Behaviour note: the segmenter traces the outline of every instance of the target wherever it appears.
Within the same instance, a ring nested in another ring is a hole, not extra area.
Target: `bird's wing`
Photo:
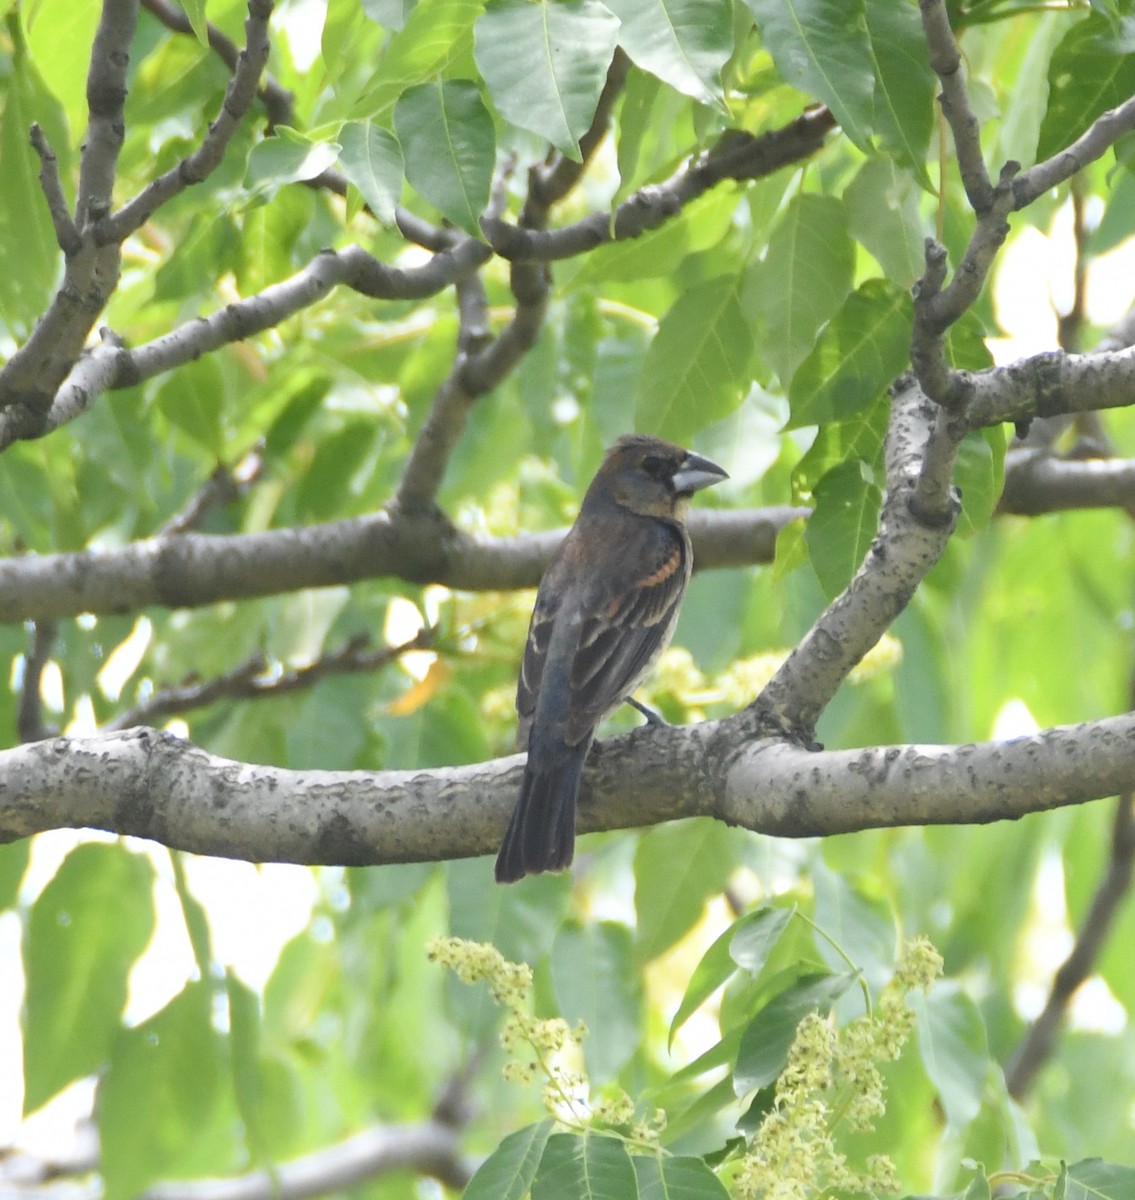
[[[670,639],[690,571],[689,543],[680,526],[663,521],[652,521],[638,546],[626,546],[620,559],[597,581],[584,616],[570,675],[570,706],[565,738],[570,745],[589,737],[603,716],[632,692]]]
[[[561,597],[553,576],[549,576],[541,585],[531,618],[517,685],[516,707],[520,719],[517,740],[518,748],[526,749],[531,721],[534,714],[548,648],[556,614],[560,607]]]

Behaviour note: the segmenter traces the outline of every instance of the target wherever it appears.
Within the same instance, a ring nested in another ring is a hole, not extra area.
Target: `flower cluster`
[[[505,1079],[525,1084],[544,1074],[544,1103],[551,1115],[561,1118],[565,1109],[572,1112],[587,1089],[587,1077],[563,1064],[564,1051],[579,1045],[587,1034],[582,1022],[571,1028],[562,1017],[538,1018],[532,1015],[529,1004],[533,983],[531,967],[507,960],[493,945],[454,937],[439,937],[432,940],[427,949],[429,959],[449,968],[465,983],[485,982],[493,998],[506,1012],[500,1040],[510,1056],[504,1067]]]
[[[913,1028],[914,1014],[904,999],[911,990],[928,988],[942,970],[942,958],[926,939],[916,939],[906,945],[894,976],[882,992],[874,1010],[839,1029],[816,1012],[805,1017],[798,1026],[786,1066],[778,1078],[774,1104],[756,1132],[731,1181],[732,1194],[740,1200],[805,1200],[829,1190],[879,1194],[900,1188],[892,1162],[882,1154],[870,1157],[863,1168],[855,1169],[837,1147],[834,1134],[840,1124],[853,1131],[869,1131],[885,1109],[884,1083],[879,1066],[898,1057]]]

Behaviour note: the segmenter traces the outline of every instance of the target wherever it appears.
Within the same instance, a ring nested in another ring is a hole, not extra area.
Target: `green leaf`
[[[474,57],[496,109],[510,122],[545,138],[573,160],[581,161],[580,138],[591,125],[618,37],[619,21],[600,0],[498,0],[488,6],[475,25]]]
[[[763,908],[745,916],[734,925],[730,933],[728,949],[731,960],[755,976],[763,969],[769,955],[787,927],[796,910],[794,906],[787,908]]]
[[[805,539],[813,566],[827,597],[832,599],[847,585],[866,554],[876,533],[883,495],[864,464],[853,459],[834,468],[815,487],[815,508],[805,527]]]
[[[851,420],[823,425],[818,431],[815,441],[794,469],[792,475],[793,498],[799,502],[810,502],[821,479],[838,465],[851,461],[875,465],[879,463],[890,414],[889,396],[881,392],[875,401],[863,412]],[[800,536],[806,531],[801,527]]]
[[[826,104],[834,113],[844,132],[861,150],[868,151],[875,106],[875,71],[865,25],[864,0],[745,0],[755,18],[764,43],[785,83]]]
[[[2,83],[3,113],[0,124],[0,240],[4,248],[4,269],[0,273],[0,319],[13,330],[28,333],[49,300],[61,259],[53,226],[38,179],[39,163],[27,136],[32,121],[40,122],[58,155],[61,174],[66,178],[70,158],[61,108],[28,66],[26,54],[17,53],[14,65]]]
[[[1037,152],[1038,160],[1044,160],[1064,149],[1083,133],[1105,111],[1123,102],[1135,92],[1135,34],[1127,30],[1120,34],[1108,19],[1098,14],[1091,14],[1068,31],[1053,55],[1049,67],[1049,101],[1041,127]]]
[[[25,839],[17,842],[0,845],[0,910],[14,906],[17,900],[20,886],[28,862],[30,850],[30,839]]]
[[[215,356],[204,356],[172,373],[162,383],[155,397],[155,406],[171,423],[179,428],[218,460],[223,458],[225,441],[222,425],[222,416],[225,400],[225,390],[222,374]]]
[[[86,85],[92,44],[101,9],[100,5],[93,3],[77,3],[73,0],[42,0],[35,4],[20,4],[19,12],[28,49],[44,84],[62,104],[75,141],[87,125]]]
[[[582,1020],[589,1032],[583,1047],[589,1074],[599,1083],[612,1079],[633,1055],[641,1038],[642,997],[639,977],[632,967],[632,937],[626,926],[612,922],[564,925],[557,934],[551,952],[551,974],[557,1009],[571,1025]]]
[[[752,338],[740,308],[737,276],[722,276],[685,291],[666,314],[649,349],[636,400],[635,427],[686,445],[699,430],[729,415],[739,405],[750,385],[749,369],[752,358]]]
[[[248,189],[263,191],[283,184],[315,178],[335,164],[341,148],[337,143],[314,140],[286,126],[276,126],[273,137],[266,138],[254,146],[249,156],[244,183]]]
[[[991,429],[971,432],[963,441],[959,449],[955,473],[955,483],[962,495],[962,510],[957,532],[963,536],[970,536],[987,528],[1003,490],[1004,474],[1005,434],[1002,425]]]
[[[919,207],[920,199],[918,188],[911,173],[899,170],[890,158],[875,157],[865,163],[844,193],[850,233],[875,257],[889,282],[902,287],[909,287],[923,273],[925,232]]]
[[[474,22],[482,12],[483,0],[420,0],[400,31],[391,40],[362,97],[351,112],[353,118],[370,118],[383,124],[399,98],[414,84],[447,78],[455,64],[467,59],[472,47]]]
[[[807,193],[794,197],[771,233],[766,258],[750,272],[744,287],[744,303],[763,355],[786,386],[800,363],[811,350],[820,327],[836,314],[852,286],[856,251],[848,234],[846,209],[838,199]]]
[[[670,1025],[669,1037],[671,1044],[675,1034],[693,1012],[733,975],[738,966],[757,975],[795,911],[795,906],[788,908],[763,908],[742,917],[720,935],[702,957],[687,983],[686,990]]]
[[[528,1194],[554,1125],[550,1119],[510,1133],[479,1167],[463,1193],[463,1200],[523,1200]]]
[[[734,845],[727,827],[714,820],[692,820],[665,824],[649,830],[639,839],[634,860],[636,927],[635,949],[638,962],[648,962],[680,940],[701,918],[708,899],[722,891],[735,865]]]
[[[733,49],[732,7],[721,0],[609,0],[607,6],[620,20],[619,42],[634,63],[685,95],[719,108],[723,106],[720,72]]]
[[[403,149],[407,179],[419,194],[462,229],[479,237],[479,218],[489,201],[495,153],[495,140],[492,121],[475,84],[464,79],[418,85],[405,92],[394,108],[394,124]]]
[[[195,37],[203,47],[208,47],[209,43],[206,10],[206,0],[178,0],[188,19]]]
[[[94,1072],[104,1065],[124,1009],[129,971],[149,941],[154,923],[151,868],[147,859],[115,845],[91,843],[79,846],[69,854],[32,907],[24,950],[24,965],[27,982],[24,1027],[25,1112],[34,1111],[70,1082]]]
[[[784,1066],[799,1023],[808,1014],[815,1011],[826,1013],[857,979],[855,974],[812,973],[801,977],[787,989],[772,998],[756,1015],[743,1032],[734,1073],[734,1093],[740,1097],[774,1082]]]
[[[910,1002],[918,1016],[918,1042],[922,1061],[928,1076],[937,1089],[949,1128],[955,1131],[963,1130],[978,1114],[990,1066],[990,1056],[984,1023],[975,1003],[956,985],[948,981],[939,984],[927,995],[911,995]]]
[[[367,121],[355,121],[342,126],[339,136],[340,150],[339,163],[346,178],[357,187],[374,215],[387,226],[393,224],[395,209],[400,197],[403,179],[403,163],[401,149],[394,137],[388,132]]]
[[[531,1189],[531,1200],[631,1200],[637,1196],[637,1183],[631,1159],[622,1141],[613,1137],[587,1133],[581,1134],[558,1133],[549,1138]]]
[[[868,0],[865,11],[868,38],[875,68],[874,105],[874,123],[881,143],[899,163],[912,169],[923,187],[932,190],[924,161],[935,121],[934,100],[938,84],[929,65],[925,36],[917,7],[912,5]]]
[[[881,280],[869,280],[848,297],[794,376],[789,392],[791,411],[788,429],[860,416],[883,393],[908,363],[912,313],[909,293]]]
[[[728,1200],[729,1191],[701,1158],[634,1155],[631,1160],[636,1174],[639,1200]]]
[[[1135,1193],[1135,1168],[1108,1163],[1098,1158],[1090,1158],[1068,1166],[1065,1200],[1129,1200]]]
[[[116,1040],[110,1062],[97,1093],[101,1155],[100,1167],[108,1200],[121,1200],[135,1196],[156,1180],[177,1176],[176,1166],[220,1114],[218,1102],[223,1084],[221,1039],[212,1026],[213,992],[209,981],[191,983],[153,1018],[134,1028],[122,1031]]]
[[[230,1032],[229,1040],[234,1096],[253,1159],[259,1162],[267,1157],[269,1146],[261,1071],[260,1046],[261,1022],[259,997],[229,969],[224,975],[228,1004]]]

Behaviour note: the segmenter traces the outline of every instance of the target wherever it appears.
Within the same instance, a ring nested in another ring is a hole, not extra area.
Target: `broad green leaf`
[[[786,387],[801,361],[812,350],[818,331],[838,310],[852,286],[856,250],[848,234],[846,210],[839,200],[807,193],[794,197],[773,230],[765,259],[750,271],[744,286],[744,303],[762,353]]]
[[[523,1200],[528,1194],[554,1125],[550,1119],[510,1133],[479,1167],[463,1193],[463,1200]]]
[[[155,398],[155,406],[169,422],[180,429],[218,460],[223,459],[225,440],[222,425],[222,417],[225,401],[225,390],[221,371],[215,356],[204,356],[172,373],[161,383]]]
[[[225,974],[230,1033],[229,1042],[233,1087],[236,1104],[254,1160],[266,1157],[269,1143],[261,1067],[261,1018],[259,997],[229,969]]]
[[[830,969],[845,969],[848,960],[854,963],[871,984],[880,983],[892,974],[897,935],[893,917],[885,901],[870,898],[839,871],[830,869],[822,859],[814,864],[811,871],[815,896],[814,921],[827,937],[816,937],[817,949]]]
[[[399,32],[393,37],[362,96],[349,115],[355,119],[369,118],[385,126],[396,102],[413,85],[447,78],[455,64],[465,61],[472,48],[474,23],[483,10],[483,0],[420,0]]]
[[[378,219],[388,225],[393,223],[395,208],[400,197],[403,178],[403,165],[401,149],[394,137],[386,131],[378,128],[371,122],[350,122],[341,129],[339,136],[340,147],[339,164],[348,180],[358,188],[367,204]]]
[[[21,841],[0,845],[0,911],[15,905],[29,857],[30,840],[26,839]]]
[[[451,931],[455,936],[494,944],[508,960],[519,962],[535,962],[547,954],[563,921],[571,891],[571,878],[564,874],[545,874],[528,877],[511,887],[485,887],[491,876],[491,860],[455,860],[445,865]]]
[[[706,104],[722,107],[720,72],[733,49],[732,8],[721,0],[610,0],[607,6],[620,20],[619,42],[633,62],[680,92]]]
[[[816,486],[822,478],[837,466],[845,462],[854,461],[875,465],[880,459],[890,413],[889,397],[881,392],[876,400],[856,417],[846,421],[828,423],[820,428],[812,445],[794,469],[792,475],[793,500],[797,502],[809,502],[813,500]]]
[[[549,1138],[531,1189],[531,1200],[634,1200],[637,1195],[635,1172],[623,1141],[609,1136],[591,1134],[557,1133]]]
[[[826,1013],[857,979],[855,974],[812,973],[802,977],[784,991],[775,996],[757,1014],[743,1032],[734,1073],[734,1092],[740,1097],[774,1082],[784,1066],[799,1023],[808,1014],[815,1011]]]
[[[930,181],[926,170],[925,159],[935,121],[934,101],[938,84],[930,68],[924,32],[916,6],[889,0],[867,0],[865,12],[868,38],[876,75],[875,88],[874,122],[881,144],[903,165],[912,169],[923,187],[930,191]]]
[[[1068,1166],[1065,1200],[1126,1200],[1135,1194],[1135,1168],[1105,1162],[1097,1158],[1090,1158]]]
[[[86,99],[86,85],[93,39],[102,6],[89,0],[40,0],[33,4],[21,4],[19,11],[28,50],[44,83],[62,105],[71,129],[72,140],[78,141],[87,126],[89,116]]]
[[[205,47],[209,46],[206,6],[207,0],[178,0],[188,19],[195,37],[200,44]]]
[[[949,1127],[957,1132],[964,1129],[980,1110],[990,1063],[989,1048],[981,1015],[973,1001],[955,985],[948,981],[937,985],[927,996],[914,995],[909,999],[918,1016],[917,1030],[920,1053],[927,1074],[936,1087]]]
[[[403,151],[407,179],[419,194],[462,229],[479,237],[479,218],[488,203],[494,166],[495,142],[492,121],[475,84],[465,79],[418,85],[406,91],[394,107],[394,123]]]
[[[764,43],[784,81],[809,96],[826,104],[833,112],[847,136],[862,150],[868,150],[875,105],[875,77],[864,15],[864,0],[745,0],[754,15]]]
[[[14,332],[29,332],[48,302],[62,257],[38,177],[39,161],[29,142],[28,129],[37,120],[54,146],[64,178],[71,161],[62,109],[28,65],[26,53],[18,52],[2,89],[3,111],[0,123],[0,239],[4,249],[4,268],[0,273],[0,319]]]
[[[154,1017],[134,1028],[118,1033],[108,1068],[99,1085],[97,1096],[101,1150],[100,1168],[108,1200],[120,1200],[139,1195],[151,1182],[177,1176],[177,1166],[226,1111],[219,1103],[224,1085],[222,1040],[212,1026],[213,988],[208,981],[192,982]]]
[[[27,982],[24,1025],[25,1112],[34,1111],[70,1082],[94,1072],[105,1064],[125,1006],[128,973],[148,942],[153,929],[152,871],[148,860],[115,844],[88,843],[78,847],[65,859],[32,908],[24,951],[24,966]]]
[[[888,281],[901,287],[908,287],[923,274],[926,229],[920,213],[918,188],[911,173],[897,169],[890,158],[875,157],[865,163],[844,193],[850,233],[877,259]]]
[[[722,891],[735,865],[734,845],[727,827],[712,819],[667,823],[648,831],[639,839],[634,858],[636,925],[635,949],[637,961],[648,962],[680,940],[702,916],[707,900]]]
[[[582,1045],[589,1074],[599,1084],[613,1078],[633,1055],[639,1043],[642,1014],[641,983],[633,967],[632,938],[627,926],[611,922],[565,925],[559,930],[551,949],[551,974],[557,1009],[572,1026],[581,1020],[590,1032]]]
[[[286,126],[277,126],[273,137],[267,138],[255,145],[249,157],[244,186],[253,190],[264,190],[288,183],[313,179],[335,164],[341,148],[337,143],[314,140]]]
[[[687,290],[667,312],[649,349],[636,400],[635,427],[686,445],[700,429],[728,415],[738,406],[751,384],[749,369],[752,358],[752,338],[738,301],[738,277],[722,276]]]
[[[861,563],[876,533],[882,501],[881,492],[865,465],[852,459],[835,468],[821,479],[814,490],[816,504],[805,528],[805,538],[813,567],[828,599],[833,598],[846,586]]]
[[[791,428],[857,418],[882,395],[908,363],[912,314],[909,293],[881,280],[869,280],[847,298],[793,378],[789,393],[792,414],[787,427]]]
[[[992,429],[976,431],[966,436],[959,448],[955,474],[955,483],[962,496],[962,510],[958,525],[958,533],[968,537],[987,528],[1003,490],[1004,476],[1005,433],[1003,427],[998,426]]]
[[[489,5],[475,25],[475,58],[495,107],[513,124],[543,137],[572,159],[581,160],[579,140],[591,125],[618,37],[619,21],[600,0],[497,0]]]
[[[670,1025],[669,1039],[672,1044],[675,1033],[696,1010],[735,973],[736,965],[730,954],[730,946],[736,924],[719,935],[703,955],[688,982],[682,999]]]
[[[634,1155],[631,1160],[636,1175],[639,1200],[728,1200],[729,1192],[702,1158],[659,1156]]]
[[[735,924],[730,933],[728,948],[730,958],[739,966],[756,976],[763,969],[769,955],[789,923],[796,910],[793,906],[789,908],[764,908],[747,915]]]
[[[1121,103],[1135,93],[1135,33],[1125,27],[1122,33],[1105,17],[1093,13],[1076,24],[1066,34],[1052,57],[1049,67],[1049,101],[1041,128],[1037,153],[1038,160],[1045,160],[1070,145],[1105,111]]]

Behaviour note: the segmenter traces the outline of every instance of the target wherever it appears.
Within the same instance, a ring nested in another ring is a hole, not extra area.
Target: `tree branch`
[[[467,591],[504,590],[535,586],[565,530],[503,538],[479,537],[457,530],[439,512],[382,513],[312,526],[238,535],[186,534],[140,541],[118,549],[0,559],[0,622],[53,619],[88,612],[98,614],[131,612],[148,606],[187,607],[383,577],[399,578],[412,583],[434,582]],[[689,521],[698,568],[745,565],[772,560],[777,532],[789,521],[806,515],[808,510],[785,506],[731,511],[699,510]]]
[[[887,452],[887,494],[874,541],[850,584],[821,615],[747,712],[754,731],[778,731],[805,742],[810,742],[816,721],[845,678],[908,603],[916,588],[944,551],[956,518],[957,500],[948,484],[957,442],[950,431],[938,423],[938,410],[909,379],[898,386],[893,402]]]
[[[189,187],[206,179],[220,164],[232,138],[256,96],[260,78],[267,63],[269,51],[268,22],[274,7],[273,0],[249,0],[245,32],[246,42],[244,50],[240,51],[220,111],[197,149],[152,182],[139,194],[102,222],[97,235],[103,241],[120,243],[147,221],[159,207]]]
[[[1037,1074],[1051,1055],[1068,1007],[1075,993],[1089,976],[1122,904],[1130,892],[1135,864],[1135,795],[1128,792],[1119,797],[1114,819],[1108,868],[1077,935],[1072,951],[1056,973],[1045,1007],[1015,1051],[1006,1070],[1006,1084],[1009,1095],[1021,1101],[1031,1088]]]
[[[369,635],[364,634],[351,638],[342,646],[301,667],[274,670],[262,654],[256,654],[224,674],[205,681],[188,681],[179,686],[162,690],[103,725],[103,732],[121,731],[196,709],[223,700],[262,699],[310,689],[323,679],[333,675],[369,673],[381,670],[411,651],[427,649],[434,644],[436,630],[424,627],[416,636],[394,647],[369,648]]]
[[[355,865],[448,860],[494,851],[514,804],[524,756],[448,768],[372,772],[296,771],[223,760],[169,734],[137,729],[86,738],[58,738],[0,751],[0,841],[11,841],[57,827],[87,827],[150,838],[176,849],[243,860]],[[1113,795],[1135,775],[1135,715],[1126,714],[1007,741],[954,746],[884,746],[834,752],[810,752],[782,741],[751,741],[744,716],[692,726],[647,727],[596,745],[587,761],[579,817],[579,832],[635,827],[691,816],[711,816],[770,836],[809,837],[898,825],[985,823]]]

